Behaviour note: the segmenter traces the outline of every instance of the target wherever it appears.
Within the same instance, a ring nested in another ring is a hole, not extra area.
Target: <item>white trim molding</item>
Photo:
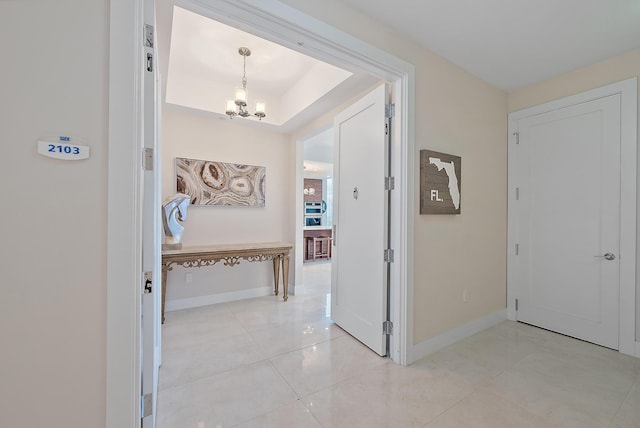
[[[481,318],[448,331],[415,345],[411,356],[414,362],[459,341],[474,335],[482,331],[492,327],[506,320],[507,320],[506,308],[487,315]]]
[[[106,356],[106,428],[140,427],[141,365],[140,351],[141,343],[141,318],[142,224],[141,211],[142,105],[141,87],[142,77],[142,42],[143,0],[110,0],[109,64],[109,98],[107,250],[107,290],[106,327],[107,331]]]
[[[515,143],[514,133],[517,128],[517,121],[521,118],[543,113],[620,93],[621,121],[621,154],[620,225],[620,282],[619,305],[619,352],[630,355],[636,355],[635,329],[636,317],[636,258],[637,167],[638,163],[637,152],[637,77],[629,79],[542,104],[520,110],[509,114],[509,147],[513,147]],[[517,214],[515,210],[515,184],[518,178],[514,166],[516,162],[514,150],[509,150],[508,169],[509,194],[508,201],[508,249],[515,248],[517,232]],[[507,311],[509,319],[516,321],[515,300],[518,296],[515,275],[517,261],[513,251],[508,251],[507,270]]]

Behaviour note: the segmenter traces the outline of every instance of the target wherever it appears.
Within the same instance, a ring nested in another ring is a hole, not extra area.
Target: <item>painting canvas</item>
[[[420,150],[420,214],[460,214],[461,210],[461,157],[429,150]]]
[[[182,158],[176,158],[177,192],[191,196],[191,205],[233,206],[242,206],[265,207],[265,185],[266,167]]]

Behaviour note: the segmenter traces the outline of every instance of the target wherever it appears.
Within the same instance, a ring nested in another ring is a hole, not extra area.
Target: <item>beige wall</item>
[[[630,78],[640,76],[640,50],[636,50],[578,70],[527,87],[509,94],[508,99],[508,106],[509,112],[515,111],[556,99],[564,97]],[[636,340],[640,341],[640,282],[636,284]],[[640,124],[640,109],[638,123]],[[638,239],[640,243],[640,228]],[[637,202],[640,204],[640,197]],[[640,205],[638,211],[640,214]]]
[[[506,302],[506,199],[507,192],[506,145],[506,94],[436,58],[422,62],[416,78],[418,89],[416,112],[415,189],[416,211],[414,235],[415,239],[414,270],[414,343],[419,343],[446,331],[505,308]],[[422,148],[462,156],[461,186],[461,215],[419,215],[419,152]],[[464,290],[469,291],[469,301],[465,303],[462,298]]]
[[[506,307],[506,223],[507,95],[430,52],[423,49],[380,24],[367,18],[336,0],[318,2],[311,0],[284,0],[289,4],[309,14],[415,65],[416,69],[415,150],[412,155],[415,169],[414,256],[414,345],[440,334]],[[461,214],[457,216],[418,216],[419,168],[419,150],[427,148],[462,156],[462,175]],[[462,295],[464,289],[469,289],[470,301],[463,304]]]
[[[175,158],[179,157],[266,166],[266,207],[190,206],[183,236],[183,246],[251,242],[294,241],[290,208],[293,204],[293,164],[291,156],[292,146],[286,135],[256,127],[243,126],[242,122],[252,119],[219,119],[204,113],[166,105],[162,117],[162,180],[163,198],[175,193]],[[271,287],[273,283],[273,269],[270,263],[244,263],[231,269],[221,266],[203,269],[191,269],[175,268],[168,276],[167,300],[184,299],[262,287]],[[185,272],[192,272],[193,283],[185,284]]]
[[[636,50],[556,77],[526,87],[508,94],[508,111],[512,112],[532,106],[616,82],[640,75],[640,50]]]
[[[105,426],[106,308],[106,220],[108,44],[108,3],[101,0],[78,0],[38,1],[0,1],[0,51],[3,57],[0,72],[0,166],[2,205],[0,221],[2,225],[0,323],[0,427],[51,427],[80,428]],[[37,137],[62,133],[84,138],[91,149],[91,159],[74,162],[49,159],[36,153]]]

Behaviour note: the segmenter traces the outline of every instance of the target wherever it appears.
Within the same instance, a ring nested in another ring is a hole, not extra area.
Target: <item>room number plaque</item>
[[[89,158],[90,152],[89,146],[76,144],[80,142],[71,137],[65,136],[59,136],[57,137],[49,137],[38,140],[37,150],[39,154],[52,158],[63,160],[80,160]]]

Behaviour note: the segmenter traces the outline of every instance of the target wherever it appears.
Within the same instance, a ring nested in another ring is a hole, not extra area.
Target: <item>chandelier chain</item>
[[[248,55],[243,54],[243,61],[244,59],[243,68],[243,76],[242,80],[243,88],[246,89],[247,82],[246,75],[246,56]]]

